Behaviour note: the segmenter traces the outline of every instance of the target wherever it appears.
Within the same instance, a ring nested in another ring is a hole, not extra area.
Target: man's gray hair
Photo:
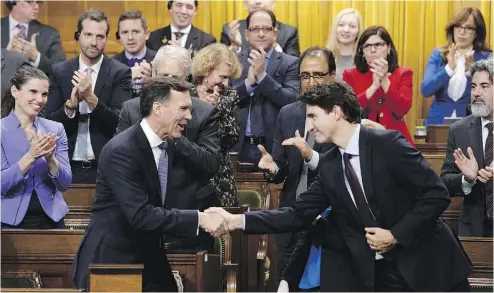
[[[492,52],[488,59],[482,59],[477,61],[472,65],[471,72],[471,76],[473,76],[476,72],[480,72],[484,71],[488,73],[490,82],[493,83],[493,65],[494,67],[493,57]]]
[[[166,58],[171,58],[177,60],[185,68],[187,75],[190,74],[190,70],[192,62],[191,53],[190,51],[177,45],[173,45],[169,44],[171,45],[166,45],[161,47],[157,52],[152,62],[152,68],[158,68],[159,63],[163,61]]]

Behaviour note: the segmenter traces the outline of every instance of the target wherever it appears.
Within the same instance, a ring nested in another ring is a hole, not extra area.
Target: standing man
[[[248,49],[248,42],[246,38],[247,27],[246,24],[246,20],[234,20],[231,22],[223,25],[221,36],[221,43],[231,46],[230,48],[235,51]],[[296,27],[277,21],[276,26],[278,32],[274,48],[279,52],[283,52],[287,54],[299,57],[300,53],[299,47],[298,32]],[[244,8],[250,13],[262,9],[273,11],[275,6],[275,0],[244,0]]]
[[[3,98],[6,92],[10,90],[10,79],[21,66],[29,64],[28,60],[21,53],[10,51],[6,49],[2,48],[1,51],[1,87],[0,98],[4,99]]]
[[[473,64],[471,71],[472,80],[471,89],[471,110],[472,114],[451,125],[448,140],[446,157],[442,168],[441,177],[452,196],[462,196],[464,200],[459,225],[459,235],[471,237],[493,237],[493,229],[493,136],[493,60],[491,56],[488,60],[480,60]]]
[[[300,84],[298,78],[298,58],[274,50],[274,44],[277,36],[276,17],[270,10],[259,10],[250,13],[246,22],[248,31],[246,36],[251,48],[239,52],[239,60],[243,68],[241,77],[232,81],[232,85],[237,91],[239,96],[240,118],[240,137],[239,142],[234,149],[240,153],[239,161],[257,165],[261,157],[261,153],[257,147],[260,143],[269,152],[271,151],[274,137],[274,125],[276,125],[276,118],[281,108],[296,101],[299,94]]]
[[[4,1],[10,12],[9,16],[1,18],[1,48],[21,53],[28,59],[31,65],[39,68],[47,74],[51,74],[51,66],[56,63],[67,60],[62,48],[59,32],[55,29],[49,26],[43,24],[36,20],[42,1]]]
[[[162,234],[181,236],[196,236],[200,228],[208,231],[227,228],[220,216],[202,213],[196,210],[165,209],[164,204],[167,197],[180,195],[180,192],[171,190],[168,184],[169,168],[177,156],[172,139],[180,138],[182,132],[191,117],[190,109],[191,105],[190,86],[182,80],[166,77],[154,77],[144,85],[141,94],[141,111],[144,118],[140,123],[117,135],[103,148],[99,162],[95,201],[90,221],[73,264],[72,275],[76,289],[89,289],[88,265],[98,263],[125,264],[144,264],[142,291],[177,292],[177,287],[162,244]]]
[[[63,123],[68,138],[69,154],[73,176],[73,183],[94,184],[96,179],[97,162],[102,148],[113,136],[118,123],[119,113],[123,103],[131,97],[132,88],[131,83],[131,71],[129,67],[107,57],[103,53],[110,28],[108,19],[102,10],[90,10],[85,12],[79,17],[75,34],[75,39],[78,43],[80,48],[80,56],[53,66],[53,72],[50,78],[50,86],[48,102],[45,108],[46,118]]]
[[[211,35],[197,28],[192,25],[193,18],[196,16],[198,7],[198,1],[188,0],[176,0],[172,1],[168,1],[167,6],[172,18],[170,25],[156,30],[152,32],[147,44],[148,47],[156,51],[163,45],[171,42],[187,49],[194,51],[198,51],[208,45],[216,42],[216,39]]]
[[[227,220],[229,229],[243,229],[247,234],[298,231],[305,228],[309,229],[313,220],[331,204],[332,210],[329,216],[329,223],[334,226],[333,233],[326,235],[331,240],[324,242],[321,264],[321,291],[469,291],[468,277],[472,270],[468,259],[449,227],[440,217],[450,202],[448,191],[425,158],[397,131],[378,130],[360,127],[360,109],[357,98],[348,86],[335,82],[327,85],[315,86],[300,98],[307,105],[308,130],[313,132],[318,143],[333,143],[337,146],[321,157],[318,176],[307,192],[300,195],[293,207],[275,210],[250,212],[243,215],[232,215],[220,208],[213,208],[210,212],[219,212]]]
[[[137,97],[139,94],[143,79],[151,77],[151,66],[150,64],[157,52],[146,47],[146,42],[149,38],[150,32],[148,28],[147,21],[141,11],[137,10],[130,10],[132,11],[127,11],[120,15],[118,22],[118,30],[116,33],[116,39],[119,40],[124,47],[124,50],[120,53],[117,54],[112,58],[130,67],[132,71],[133,97]]]

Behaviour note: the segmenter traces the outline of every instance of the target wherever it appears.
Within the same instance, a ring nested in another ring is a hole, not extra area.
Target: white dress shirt
[[[183,29],[179,29],[177,28],[172,24],[170,24],[171,32],[171,37],[172,41],[176,41],[176,39],[175,32],[179,32],[183,34],[181,38],[180,39],[180,46],[184,48],[185,48],[185,47],[188,36],[191,30],[192,25],[190,25],[187,27]],[[187,48],[185,49],[195,49],[193,48]]]
[[[28,36],[29,24],[30,23],[20,23],[16,20],[10,15],[9,16],[9,28],[10,36],[8,37],[12,38],[19,30],[19,29],[15,27],[19,24],[23,25],[26,29],[25,31],[26,37]],[[40,62],[40,52],[38,51],[37,57],[35,61],[30,60],[30,64],[34,67],[38,67]],[[30,42],[30,39],[27,39],[28,42]],[[37,38],[39,37],[38,35]]]
[[[487,142],[488,131],[487,127],[485,127],[488,123],[493,122],[481,117],[481,124],[482,130],[481,128],[482,138],[482,150],[485,150],[486,140]],[[476,183],[476,179],[474,182],[470,183],[465,180],[465,176],[462,176],[462,189],[465,195],[467,195],[471,193],[473,187]],[[479,166],[479,171],[482,167],[484,166]]]
[[[162,151],[159,147],[163,142],[163,140],[153,131],[148,123],[146,118],[144,118],[140,123],[140,125],[151,147],[157,170],[159,166],[159,162],[161,155]],[[199,222],[200,216],[199,211],[197,211],[198,215],[198,223],[196,236],[197,235],[199,234],[199,227],[200,229]]]
[[[360,124],[358,124],[345,150],[339,149],[342,156],[341,163],[343,167],[343,172],[345,169],[345,165],[343,155],[345,153],[351,154],[350,162],[357,176],[358,180],[366,201],[368,205],[362,180],[361,167],[360,163],[359,148]],[[356,208],[357,207],[354,196],[349,183],[348,179],[344,175],[345,185],[350,196]],[[376,252],[375,260],[383,259],[383,256]]]
[[[92,90],[94,92],[95,85],[97,80],[98,74],[100,70],[103,59],[103,55],[101,55],[100,60],[94,65],[90,67],[93,70],[91,74]],[[79,151],[79,146],[81,137],[79,134],[79,127],[74,151],[73,160],[76,161],[83,161],[86,159],[78,157]],[[90,133],[87,136],[87,143],[88,151],[87,149],[88,160],[92,160],[95,159],[94,151],[93,151],[91,142]],[[85,65],[83,61],[81,55],[79,58],[79,71],[84,72],[90,66]],[[90,125],[90,118],[88,118],[87,122],[83,122],[79,121],[79,124],[84,123],[88,123],[88,130]],[[75,117],[75,111],[73,111],[71,116],[67,116],[72,119]],[[82,101],[78,106],[80,111],[82,103],[87,103],[86,101]],[[88,106],[88,113],[93,112]],[[67,115],[67,110],[66,113]]]

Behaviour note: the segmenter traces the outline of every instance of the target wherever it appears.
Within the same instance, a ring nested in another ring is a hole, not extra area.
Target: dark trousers
[[[244,142],[240,153],[239,156],[239,161],[243,163],[251,163],[255,165],[255,169],[257,170],[257,167],[259,162],[261,158],[261,153],[257,147],[257,145],[251,144]]]
[[[297,243],[299,232],[295,232],[293,233],[280,233],[275,235],[277,250],[277,278],[279,279],[287,264],[290,258]]]
[[[403,277],[399,271],[396,262],[386,259],[376,260],[375,281],[375,292],[411,292],[413,291],[408,285]],[[469,283],[467,278],[459,283],[447,291],[450,292],[470,292],[470,288]]]
[[[84,167],[80,164],[76,162],[71,161],[72,179],[73,177],[72,184],[95,184],[96,182],[97,166],[95,163],[90,165],[92,166],[89,168]]]

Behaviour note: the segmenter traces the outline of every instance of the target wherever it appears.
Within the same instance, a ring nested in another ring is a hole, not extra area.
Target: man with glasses
[[[51,66],[56,63],[66,60],[62,47],[59,32],[55,29],[49,26],[43,24],[36,20],[42,1],[4,1],[10,12],[9,16],[1,18],[1,48],[6,48],[7,50],[22,53],[28,60],[31,65],[39,68],[49,75],[51,72]]]
[[[120,53],[112,58],[130,67],[131,67],[132,73],[133,93],[133,97],[139,96],[140,88],[142,83],[142,79],[151,76],[151,63],[157,52],[146,47],[146,41],[149,37],[150,32],[147,25],[147,21],[141,11],[137,10],[130,10],[132,11],[127,11],[120,15],[118,22],[118,30],[116,33],[116,38],[121,42],[125,49]]]
[[[251,163],[257,166],[261,157],[261,153],[256,145],[263,145],[268,152],[272,149],[276,119],[281,108],[296,101],[299,93],[300,85],[298,79],[298,58],[273,50],[277,35],[276,18],[272,11],[264,10],[259,10],[250,13],[247,18],[247,27],[246,38],[250,45],[250,49],[242,50],[239,54],[239,60],[243,67],[243,71],[241,77],[232,81],[232,85],[238,91],[240,102],[240,137],[239,142],[234,149],[240,153],[239,158],[241,162]]]

